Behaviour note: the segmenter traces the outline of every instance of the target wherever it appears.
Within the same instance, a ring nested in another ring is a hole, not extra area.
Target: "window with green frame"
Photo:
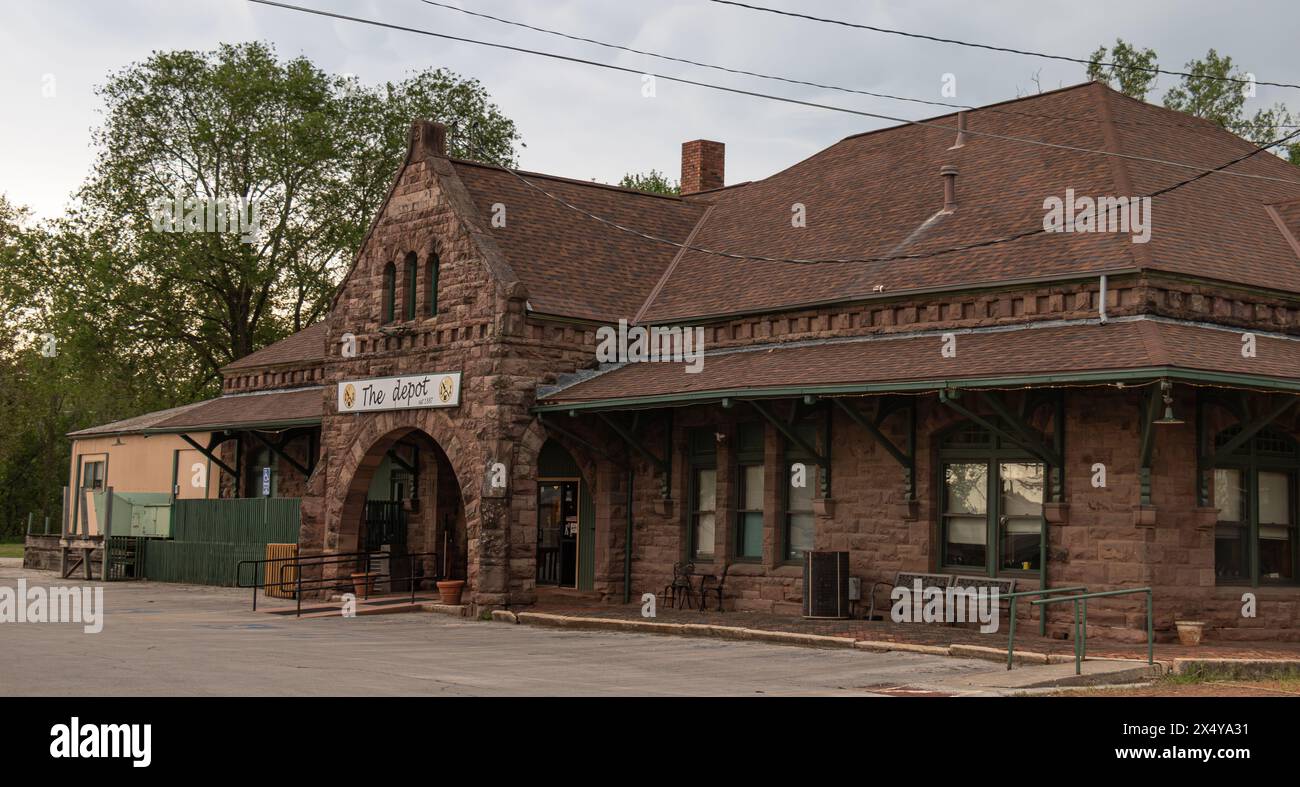
[[[1300,473],[1300,448],[1292,438],[1275,430],[1265,429],[1247,441],[1213,469],[1214,504],[1219,510],[1215,532],[1215,580],[1222,584],[1282,584],[1296,582],[1297,545],[1296,528],[1297,477]],[[1240,433],[1240,427],[1232,427],[1216,435],[1216,446],[1222,447]]]
[[[787,439],[784,450],[784,467],[785,509],[783,513],[783,535],[782,542],[784,559],[788,561],[801,560],[805,552],[813,549],[815,540],[815,519],[813,500],[817,495],[821,469],[815,458]],[[804,421],[794,425],[793,429],[802,442],[825,453],[825,447],[818,448],[820,427],[818,423]]]
[[[385,267],[383,272],[382,293],[382,322],[386,324],[395,321],[396,305],[396,266],[390,261]]]
[[[405,294],[404,311],[405,319],[410,320],[416,318],[417,306],[417,283],[418,261],[416,252],[409,252],[405,259]]]
[[[941,565],[949,569],[977,570],[992,576],[1003,572],[1036,571],[1040,568],[1044,501],[1046,490],[1047,468],[1042,462],[1020,448],[1007,443],[977,424],[964,422],[940,437],[940,479]]]
[[[688,430],[688,446],[689,494],[690,506],[688,528],[688,551],[691,558],[698,560],[710,560],[714,557],[716,537],[717,482],[716,440],[714,429],[710,427]]]
[[[763,423],[748,423],[737,426],[736,453],[736,475],[737,501],[734,557],[743,560],[757,560],[762,558],[764,521],[765,479],[764,444],[765,428]]]

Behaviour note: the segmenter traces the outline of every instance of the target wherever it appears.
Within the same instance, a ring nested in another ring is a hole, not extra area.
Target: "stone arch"
[[[483,467],[483,452],[478,442],[466,436],[444,410],[429,409],[394,411],[343,417],[356,419],[349,437],[334,457],[333,477],[326,503],[326,529],[323,540],[324,552],[358,552],[358,538],[369,487],[375,472],[390,448],[404,438],[423,439],[433,446],[449,466],[459,493],[460,507],[463,517],[463,541],[457,545],[457,554],[463,554],[464,575],[455,578],[466,579],[471,593],[478,593],[478,570],[483,561],[483,504],[478,483]]]

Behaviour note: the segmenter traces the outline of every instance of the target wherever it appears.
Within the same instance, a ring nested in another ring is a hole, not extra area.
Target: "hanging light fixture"
[[[1165,407],[1163,416],[1154,422],[1155,424],[1166,425],[1175,425],[1184,424],[1183,420],[1177,418],[1174,414],[1172,407],[1173,402],[1172,389],[1172,384],[1167,380],[1161,380],[1161,394]]]

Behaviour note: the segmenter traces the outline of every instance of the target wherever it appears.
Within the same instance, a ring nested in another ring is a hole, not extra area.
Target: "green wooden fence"
[[[296,498],[267,498],[206,499],[178,500],[174,503],[172,519],[172,537],[175,541],[190,542],[211,542],[257,544],[297,542],[300,517],[300,500]]]
[[[236,565],[240,560],[264,560],[267,543],[298,543],[300,500],[296,498],[242,498],[209,500],[178,500],[172,505],[172,539],[148,539],[143,551],[143,578],[150,580],[211,585],[234,586],[237,582]]]

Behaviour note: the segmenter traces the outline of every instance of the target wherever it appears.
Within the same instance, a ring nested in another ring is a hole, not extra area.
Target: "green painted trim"
[[[309,419],[295,419],[279,421],[227,423],[214,423],[162,429],[154,428],[143,430],[139,434],[181,434],[193,432],[208,432],[236,430],[250,430],[296,426],[322,425],[322,418],[311,418]]]
[[[777,386],[765,388],[735,388],[696,392],[561,403],[536,404],[531,410],[536,413],[647,408],[668,405],[719,402],[724,398],[737,399],[787,398],[808,395],[843,395],[990,387],[999,386],[1022,386],[1078,383],[1102,385],[1110,383],[1159,378],[1214,383],[1229,386],[1262,387],[1274,390],[1300,392],[1300,379],[1287,379],[1253,375],[1201,371],[1165,366],[1154,366],[1124,370],[993,377],[919,380],[891,383],[858,383],[831,385]]]

